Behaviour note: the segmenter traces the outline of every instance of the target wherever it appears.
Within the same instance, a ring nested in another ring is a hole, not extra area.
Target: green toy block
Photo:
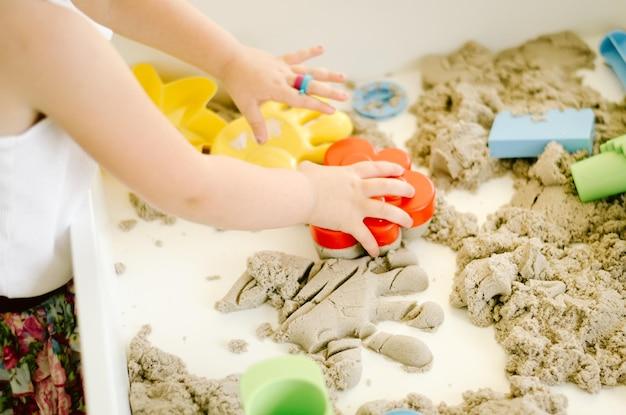
[[[321,370],[315,361],[304,356],[290,355],[263,361],[249,368],[242,376],[240,384],[240,393],[245,415],[333,415],[332,406],[330,402]]]
[[[571,169],[572,175],[580,198],[582,202],[587,202],[626,192],[626,155],[616,151],[608,150],[596,155],[572,164]]]

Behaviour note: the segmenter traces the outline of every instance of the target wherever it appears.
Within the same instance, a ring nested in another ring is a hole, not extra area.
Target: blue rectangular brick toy
[[[549,142],[554,141],[559,142],[567,151],[572,152],[580,150],[586,150],[591,154],[593,145],[595,116],[591,109],[576,110],[572,109],[561,110],[551,110],[546,113],[543,118],[536,120],[530,115],[515,116],[508,112],[502,112],[497,115],[489,134],[488,145],[491,157],[498,158],[523,158],[539,156]]]

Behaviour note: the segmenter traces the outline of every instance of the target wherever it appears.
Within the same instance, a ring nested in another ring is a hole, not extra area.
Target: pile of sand
[[[533,378],[516,376],[511,378],[510,393],[497,392],[487,388],[474,391],[468,391],[463,394],[463,404],[451,406],[441,402],[437,407],[428,398],[416,393],[410,394],[403,400],[395,401],[382,400],[369,402],[359,408],[356,415],[383,415],[388,411],[399,408],[419,411],[423,415],[513,415],[517,414],[532,415],[561,415],[566,413],[567,399],[562,395],[553,393],[545,386]]]
[[[240,406],[239,399],[239,381],[237,376],[230,376],[220,380],[210,380],[189,374],[182,360],[151,345],[147,338],[150,331],[149,326],[144,326],[131,342],[127,356],[130,387],[129,398],[133,414],[179,414],[190,415],[201,414],[224,415],[242,415],[243,411]]]
[[[457,51],[447,56],[427,56],[420,61],[424,91],[412,108],[417,120],[418,130],[407,144],[416,162],[429,166],[438,185],[446,187],[452,185],[473,189],[483,181],[509,169],[511,164],[489,158],[486,144],[489,130],[496,114],[507,110],[517,114],[531,113],[539,118],[547,109],[580,108],[592,108],[596,115],[596,149],[599,144],[624,132],[626,123],[626,105],[609,103],[594,90],[583,85],[577,70],[593,68],[595,53],[574,33],[564,32],[540,37],[518,47],[495,53],[473,42],[467,43]]]
[[[501,171],[512,171],[516,178],[516,192],[510,204],[500,208],[479,231],[474,218],[441,204],[427,238],[458,250],[456,274],[451,299],[453,305],[467,308],[471,322],[480,326],[495,325],[497,339],[508,353],[507,371],[512,375],[536,376],[548,384],[571,382],[590,392],[598,391],[602,385],[626,384],[626,200],[624,196],[583,205],[576,196],[569,169],[571,163],[585,155],[566,153],[560,145],[552,142],[537,161],[500,162],[487,158],[486,135],[497,111],[529,112],[540,116],[543,111],[554,108],[592,108],[596,115],[596,145],[626,132],[626,105],[609,103],[593,90],[583,85],[575,70],[590,67],[595,54],[571,32],[539,37],[519,47],[495,54],[471,42],[448,57],[430,57],[423,61],[425,93],[413,107],[419,121],[419,130],[409,144],[417,161],[428,162],[439,182],[472,188]]]

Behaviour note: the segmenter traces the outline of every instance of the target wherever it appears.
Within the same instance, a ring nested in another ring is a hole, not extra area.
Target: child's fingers
[[[303,94],[299,94],[296,90],[292,88],[288,88],[282,97],[283,101],[291,106],[299,108],[304,108],[309,109],[327,114],[331,114],[335,111],[334,107],[313,97]]]
[[[350,165],[361,178],[365,179],[377,177],[396,177],[402,175],[404,172],[404,168],[398,164],[386,161],[364,161]]]
[[[400,208],[389,203],[374,199],[370,199],[366,201],[365,210],[365,216],[386,220],[390,222],[398,224],[406,228],[411,228],[413,221],[409,214]]]
[[[259,143],[263,143],[267,141],[267,131],[265,121],[262,115],[256,102],[250,101],[245,105],[240,106],[241,113],[245,117],[249,124],[254,134],[256,139]]]
[[[348,98],[348,94],[345,92],[332,87],[326,84],[317,81],[313,81],[309,84],[308,93],[312,95],[323,97],[331,99],[338,101],[344,101]]]
[[[403,180],[388,178],[374,178],[363,181],[363,191],[366,197],[387,196],[410,197],[414,197],[415,189],[410,184]]]
[[[291,68],[294,72],[301,74],[310,74],[315,80],[325,82],[329,82],[340,83],[344,82],[346,78],[343,73],[335,72],[330,71],[324,68],[308,68],[303,65],[292,65]]]
[[[365,225],[362,221],[354,226],[354,228],[349,231],[351,235],[355,238],[372,257],[378,256],[380,251],[377,243],[374,237],[369,229]]]
[[[323,46],[319,45],[313,47],[299,50],[295,52],[286,54],[281,57],[284,62],[290,65],[294,65],[299,64],[310,59],[320,55],[324,53],[324,50]]]

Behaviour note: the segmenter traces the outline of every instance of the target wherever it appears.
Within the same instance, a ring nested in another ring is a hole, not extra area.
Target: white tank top
[[[72,277],[69,229],[74,215],[86,199],[87,193],[97,171],[97,164],[52,120],[45,118],[20,135],[0,137],[0,296],[12,298],[37,296],[51,291],[68,282]],[[70,2],[57,0],[52,2],[74,9]],[[96,26],[107,38],[111,38],[111,32],[100,26]]]

